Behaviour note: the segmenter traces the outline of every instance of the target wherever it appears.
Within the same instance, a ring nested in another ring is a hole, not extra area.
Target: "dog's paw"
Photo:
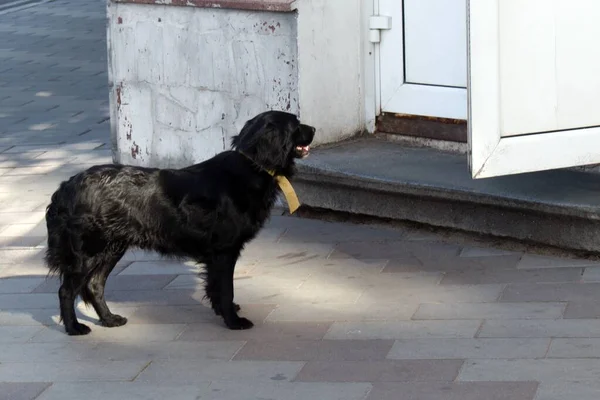
[[[100,321],[102,326],[107,327],[117,327],[125,325],[127,322],[127,318],[123,317],[122,316],[113,314],[108,318],[104,319]]]
[[[232,330],[244,330],[252,328],[254,325],[251,321],[247,319],[242,317],[238,317],[237,319],[233,321],[228,323],[226,322],[227,327]]]
[[[68,328],[64,328],[69,336],[73,336],[86,335],[90,333],[91,329],[87,326],[83,324],[77,323],[75,323],[72,327]]]

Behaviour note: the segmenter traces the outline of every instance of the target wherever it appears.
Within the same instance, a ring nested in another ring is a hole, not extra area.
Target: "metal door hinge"
[[[392,22],[392,18],[388,16],[382,16],[376,15],[378,16],[369,16],[369,41],[372,43],[380,43],[381,39],[381,30],[387,30],[391,29]]]

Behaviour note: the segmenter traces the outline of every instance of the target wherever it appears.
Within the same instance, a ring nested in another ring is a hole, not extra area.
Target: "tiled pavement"
[[[42,212],[58,182],[92,163],[109,162],[104,30],[104,5],[102,0],[63,0],[0,16],[0,310],[0,399],[129,399],[434,400],[598,400],[600,390],[600,264],[588,261],[546,257],[500,250],[412,230],[333,223],[275,216],[265,231],[245,252],[236,274],[237,300],[257,326],[245,332],[227,331],[204,305],[195,266],[162,261],[153,255],[133,252],[126,256],[109,282],[107,296],[114,310],[127,316],[130,322],[122,328],[108,329],[94,325],[90,337],[67,337],[57,322],[56,281],[46,279],[41,260],[45,235]],[[93,311],[80,307],[81,317],[93,325],[97,321]]]

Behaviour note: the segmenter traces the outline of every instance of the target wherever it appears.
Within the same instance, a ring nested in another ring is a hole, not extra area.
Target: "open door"
[[[467,116],[466,69],[466,0],[377,0],[375,3],[378,14],[391,17],[391,28],[382,32],[382,38],[379,50],[380,66],[380,83],[381,112],[459,119],[465,120]]]
[[[600,22],[600,0],[468,0],[468,94],[469,160],[473,178],[481,178],[543,170],[600,163]]]

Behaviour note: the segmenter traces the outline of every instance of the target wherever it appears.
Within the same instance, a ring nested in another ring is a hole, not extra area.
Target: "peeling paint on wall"
[[[139,154],[140,150],[138,145],[134,142],[133,141],[133,145],[131,147],[131,155],[133,159],[136,159],[138,154]]]
[[[117,137],[117,161],[139,165],[178,167],[202,161],[229,147],[231,137],[239,132],[245,122],[258,113],[270,109],[283,110],[298,114],[296,20],[293,14],[197,8],[139,6],[128,4],[117,4],[109,9],[111,77],[116,86],[117,125],[113,135]]]

